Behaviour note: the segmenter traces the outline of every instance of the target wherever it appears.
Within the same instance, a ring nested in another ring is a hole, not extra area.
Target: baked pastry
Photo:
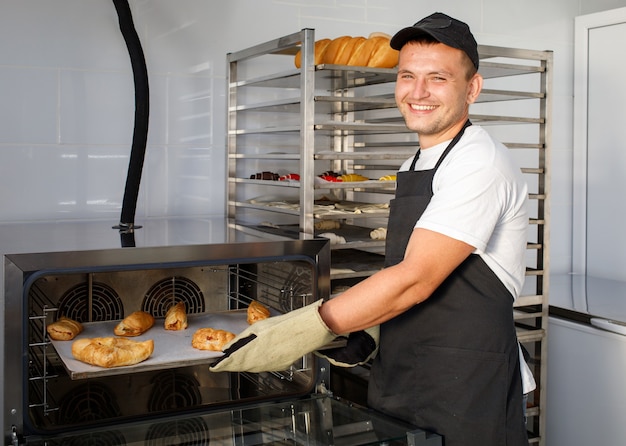
[[[102,337],[98,338],[83,338],[75,341],[72,345],[72,355],[79,361],[92,365],[108,368],[133,365],[148,359],[153,352],[154,348],[154,344],[153,340],[139,341],[135,341],[124,338],[110,337]]]
[[[185,307],[185,303],[181,301],[170,307],[167,312],[165,317],[164,326],[165,330],[170,330],[177,331],[186,329],[188,326],[187,316]]]
[[[62,315],[58,320],[46,326],[47,333],[52,340],[60,340],[65,341],[74,339],[79,334],[83,331],[83,325],[76,321]]]
[[[226,330],[210,328],[199,328],[194,334],[192,338],[192,347],[200,350],[219,351],[221,352],[226,344],[235,338],[235,334]]]
[[[142,311],[136,311],[124,318],[114,329],[114,334],[118,336],[138,336],[144,333],[154,325],[154,317],[149,313]]]
[[[252,301],[248,307],[247,312],[247,321],[250,325],[261,320],[266,319],[270,317],[270,313],[269,308],[257,301]]]

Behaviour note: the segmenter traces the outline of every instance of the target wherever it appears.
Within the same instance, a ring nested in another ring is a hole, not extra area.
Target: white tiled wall
[[[568,270],[571,256],[571,171],[573,70],[573,18],[577,15],[626,6],[626,0],[440,0],[434,8],[431,1],[413,0],[129,0],[149,71],[151,111],[149,136],[136,220],[153,216],[223,215],[225,187],[225,53],[309,27],[316,29],[317,36],[366,35],[373,31],[392,33],[439,9],[469,22],[480,44],[554,50],[554,127],[552,221],[552,271]],[[0,12],[0,222],[60,219],[107,219],[118,223],[133,130],[134,90],[128,53],[120,32],[113,2],[102,0],[2,0]]]

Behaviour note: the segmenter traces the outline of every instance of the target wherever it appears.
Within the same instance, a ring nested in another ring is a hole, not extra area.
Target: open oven
[[[333,396],[328,390],[328,364],[311,354],[303,357],[286,370],[273,373],[212,373],[207,368],[220,353],[193,350],[189,343],[195,327],[224,325],[235,332],[244,329],[246,308],[255,299],[270,307],[272,314],[284,313],[329,296],[330,250],[326,239],[302,240],[162,246],[6,254],[4,278],[4,383],[3,430],[5,444],[60,445],[189,445],[204,444],[237,445],[277,444],[310,445],[345,444],[439,444],[424,432]],[[46,326],[62,315],[82,322],[85,328],[79,337],[105,336],[121,318],[136,310],[148,311],[156,318],[155,326],[139,338],[154,338],[155,350],[149,359],[133,366],[106,369],[81,363],[71,357],[71,341],[53,341],[46,335]],[[163,318],[170,304],[183,300],[189,317],[189,329],[173,334],[162,329]]]

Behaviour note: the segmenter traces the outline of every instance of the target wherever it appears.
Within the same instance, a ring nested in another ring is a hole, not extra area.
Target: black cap
[[[477,44],[467,24],[440,12],[435,13],[422,19],[410,27],[405,28],[397,32],[390,41],[390,46],[399,51],[407,42],[420,36],[428,35],[437,41],[451,47],[461,50],[466,53],[476,68],[478,70],[479,62]]]

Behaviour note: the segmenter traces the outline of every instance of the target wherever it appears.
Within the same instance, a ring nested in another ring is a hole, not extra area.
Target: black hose
[[[120,28],[128,49],[133,72],[135,91],[135,115],[133,139],[119,225],[113,228],[128,229],[138,228],[134,223],[138,195],[145,155],[148,131],[149,111],[149,90],[147,69],[143,52],[139,38],[135,29],[129,4],[127,0],[113,0],[118,16]]]

